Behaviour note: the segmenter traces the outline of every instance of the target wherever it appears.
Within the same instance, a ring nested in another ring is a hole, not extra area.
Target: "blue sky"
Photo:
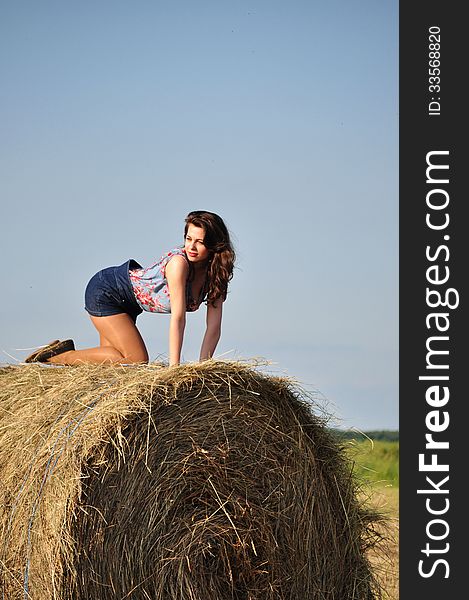
[[[56,338],[73,337],[78,348],[96,344],[97,336],[83,308],[83,292],[89,278],[99,269],[133,258],[146,265],[182,241],[183,219],[189,210],[207,209],[221,214],[232,232],[239,259],[225,310],[222,339],[216,354],[228,358],[262,357],[272,362],[270,371],[291,376],[325,401],[340,427],[398,428],[398,3],[394,1],[214,1],[58,2],[4,1],[0,6],[0,188],[3,216],[0,227],[0,249],[4,267],[0,321],[0,350],[4,364],[23,360],[28,349]],[[167,316],[144,314],[138,321],[153,360],[167,352]],[[197,359],[205,316],[202,310],[189,316],[183,354],[186,361]]]

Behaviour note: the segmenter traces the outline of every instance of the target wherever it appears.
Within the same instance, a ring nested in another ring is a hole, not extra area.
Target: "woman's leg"
[[[48,363],[71,365],[83,363],[92,363],[99,364],[108,363],[123,364],[148,362],[148,354],[143,340],[132,318],[128,314],[123,313],[115,315],[102,317],[89,316],[100,335],[100,347],[65,352],[49,359]]]
[[[112,346],[111,342],[100,333],[100,347],[105,347]]]

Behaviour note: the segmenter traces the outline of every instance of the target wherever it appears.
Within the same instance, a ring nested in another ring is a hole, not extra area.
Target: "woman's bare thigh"
[[[93,323],[100,335],[100,346],[111,346],[117,350],[123,357],[131,362],[148,362],[148,353],[144,341],[133,320],[128,314],[122,313],[120,314],[102,317],[90,316]]]

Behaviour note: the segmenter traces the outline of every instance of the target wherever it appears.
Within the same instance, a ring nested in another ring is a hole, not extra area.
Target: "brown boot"
[[[40,362],[47,362],[49,358],[57,355],[71,350],[75,350],[74,342],[70,339],[62,341],[55,340],[44,347],[36,351],[30,355],[25,359],[25,363]]]

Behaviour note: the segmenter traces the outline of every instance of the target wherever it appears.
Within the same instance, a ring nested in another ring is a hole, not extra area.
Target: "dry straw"
[[[300,390],[287,380],[263,374],[252,365],[235,362],[209,361],[169,369],[159,365],[128,367],[47,367],[35,364],[0,368],[0,599],[5,600],[150,600],[361,600],[380,595],[367,558],[367,548],[374,540],[374,516],[357,499],[357,488],[344,453],[327,428],[323,417],[316,416]]]

